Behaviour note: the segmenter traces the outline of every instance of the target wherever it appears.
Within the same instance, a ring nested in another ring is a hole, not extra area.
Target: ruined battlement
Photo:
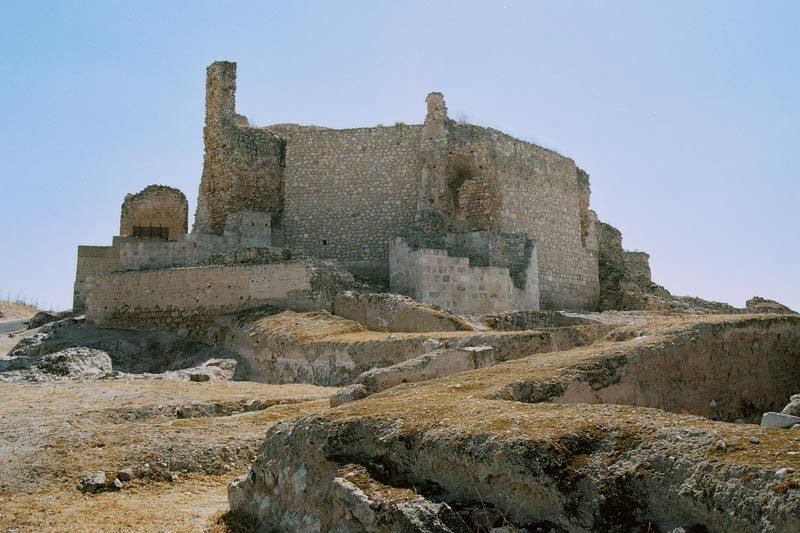
[[[649,274],[645,258],[633,255],[624,257],[612,230],[606,231],[590,208],[589,177],[572,159],[491,128],[455,122],[448,117],[444,95],[435,91],[427,94],[422,124],[340,129],[289,124],[255,127],[236,108],[236,62],[219,61],[207,68],[204,164],[192,234],[182,237],[180,221],[185,200],[164,188],[151,188],[126,198],[119,235],[131,236],[138,219],[164,220],[167,243],[122,244],[107,254],[120,256],[120,264],[142,268],[167,264],[189,264],[215,252],[230,252],[239,247],[283,247],[298,257],[334,260],[359,277],[388,283],[398,291],[466,313],[487,309],[493,312],[515,309],[597,309],[600,303],[601,277],[597,258],[609,256],[613,265]],[[463,283],[442,290],[442,273],[429,269],[428,255],[458,270],[468,265],[475,283],[473,295],[460,295]],[[434,285],[419,288],[407,268],[429,274]],[[86,258],[83,280],[92,269],[92,258]],[[97,274],[107,272],[108,264],[97,266]],[[481,242],[480,252],[471,245]],[[440,299],[430,294],[448,294]]]
[[[204,133],[206,152],[194,231],[221,232],[226,213],[243,209],[260,210],[271,213],[273,241],[303,255],[340,261],[359,276],[389,279],[389,246],[393,239],[415,224],[421,213],[434,212],[447,219],[447,232],[484,231],[521,234],[537,243],[541,305],[545,308],[596,308],[598,301],[597,247],[589,205],[588,176],[569,158],[490,128],[457,123],[448,118],[444,96],[436,91],[427,95],[423,124],[335,130],[321,127],[283,124],[257,129],[235,110],[236,64],[218,61],[208,68],[206,125]]]

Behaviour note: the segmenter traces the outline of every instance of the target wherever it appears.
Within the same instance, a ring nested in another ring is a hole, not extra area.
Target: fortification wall
[[[230,252],[236,249],[239,245],[239,237],[232,237],[193,233],[185,235],[183,239],[173,242],[145,241],[124,241],[119,243],[119,265],[121,270],[136,270],[153,269],[173,266],[187,265],[201,261],[212,255]]]
[[[406,226],[412,223],[416,209],[417,191],[420,168],[419,144],[422,126],[396,126],[341,130],[328,130],[313,128],[283,129],[286,136],[285,199],[284,212],[285,244],[294,251],[314,257],[338,260],[352,269],[385,278],[388,274],[389,242]]]
[[[531,251],[531,257],[526,275],[527,285],[523,288],[516,288],[508,268],[492,266],[472,266],[467,257],[450,257],[446,250],[425,248],[412,250],[403,238],[399,237],[392,240],[390,260],[391,291],[409,295],[418,300],[445,308],[457,313],[468,314],[497,312],[513,309],[539,309],[539,299],[536,253],[534,247]]]
[[[86,307],[86,298],[93,286],[97,275],[119,269],[119,249],[116,244],[111,246],[78,246],[76,274],[73,296],[73,310],[82,312]]]
[[[524,234],[501,234],[490,231],[475,231],[462,233],[446,233],[444,247],[450,257],[468,257],[472,266],[492,266],[508,268],[515,287],[522,289],[526,287],[534,243]],[[534,280],[538,285],[538,280]]]
[[[649,253],[638,251],[625,251],[623,255],[623,262],[627,277],[634,279],[644,279],[648,281],[652,281],[651,272],[649,264]]]
[[[201,334],[218,315],[252,308],[267,304],[286,304],[296,298],[302,300],[312,291],[312,272],[305,263],[297,261],[279,263],[248,265],[193,267],[137,272],[119,272],[96,275],[94,284],[87,300],[86,320],[100,326],[184,329],[195,335]]]
[[[119,235],[125,237],[139,237],[134,230],[135,227],[156,228],[168,228],[168,240],[177,240],[187,233],[188,227],[188,203],[184,194],[178,189],[161,185],[150,185],[138,193],[126,195],[121,210]]]
[[[594,236],[593,220],[586,207],[587,189],[578,180],[578,170],[573,161],[554,152],[510,137],[488,129],[494,140],[494,153],[500,202],[496,225],[497,231],[508,233],[522,232],[535,241],[538,249],[540,302],[543,309],[597,309],[599,296],[596,245],[589,236]]]
[[[273,224],[279,223],[283,205],[283,167],[284,141],[268,129],[250,127],[245,117],[235,113],[236,64],[231,62],[215,62],[207,68],[206,101],[206,120],[204,130],[204,143],[205,149],[203,173],[199,189],[194,231],[220,234],[224,231],[228,214],[243,211],[270,212]]]

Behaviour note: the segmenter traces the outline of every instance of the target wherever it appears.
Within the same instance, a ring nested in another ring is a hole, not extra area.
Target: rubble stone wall
[[[138,270],[162,268],[173,266],[188,265],[202,260],[214,254],[231,252],[239,246],[239,237],[230,237],[207,234],[192,233],[185,235],[183,239],[174,242],[144,241],[124,241],[119,243],[119,264],[121,270]]]
[[[651,272],[649,264],[649,254],[638,251],[625,251],[623,255],[623,262],[627,276],[634,279],[643,278],[649,281],[652,281]]]
[[[204,130],[205,155],[203,173],[199,189],[194,231],[220,234],[224,232],[228,214],[242,211],[270,212],[274,222],[278,222],[283,206],[283,173],[284,141],[274,133],[266,129],[249,126],[247,119],[235,113],[236,64],[231,62],[215,62],[207,68],[206,103],[206,118]]]

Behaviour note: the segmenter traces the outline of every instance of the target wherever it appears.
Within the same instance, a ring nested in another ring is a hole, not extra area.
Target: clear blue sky
[[[800,311],[798,215],[800,186],[800,2],[792,1],[546,1],[248,2],[156,1],[48,2],[4,0],[0,6],[0,297],[19,295],[42,306],[70,307],[77,244],[109,244],[119,225],[119,209],[125,194],[159,182],[185,191],[193,214],[201,171],[205,66],[220,58],[239,62],[238,109],[257,125],[292,121],[339,127],[422,122],[427,92],[443,91],[452,117],[496,128],[570,156],[591,175],[592,208],[623,232],[625,248],[649,251],[654,279],[674,292],[741,305],[752,294],[777,299]]]

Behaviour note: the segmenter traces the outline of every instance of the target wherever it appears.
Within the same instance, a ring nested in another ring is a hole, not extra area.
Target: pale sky
[[[800,2],[790,1],[467,1],[254,2],[148,1],[48,2],[4,0],[0,8],[0,298],[18,297],[60,310],[71,306],[77,244],[108,245],[119,227],[119,209],[125,195],[154,182],[178,187],[187,195],[193,215],[202,168],[205,67],[218,58],[239,62],[238,110],[257,125],[286,122],[341,127],[423,122],[427,92],[443,91],[451,117],[493,127],[568,155],[590,174],[593,210],[622,231],[626,248],[650,252],[654,280],[678,295],[692,295],[742,306],[753,295],[776,299],[800,311],[798,215],[800,182]]]

